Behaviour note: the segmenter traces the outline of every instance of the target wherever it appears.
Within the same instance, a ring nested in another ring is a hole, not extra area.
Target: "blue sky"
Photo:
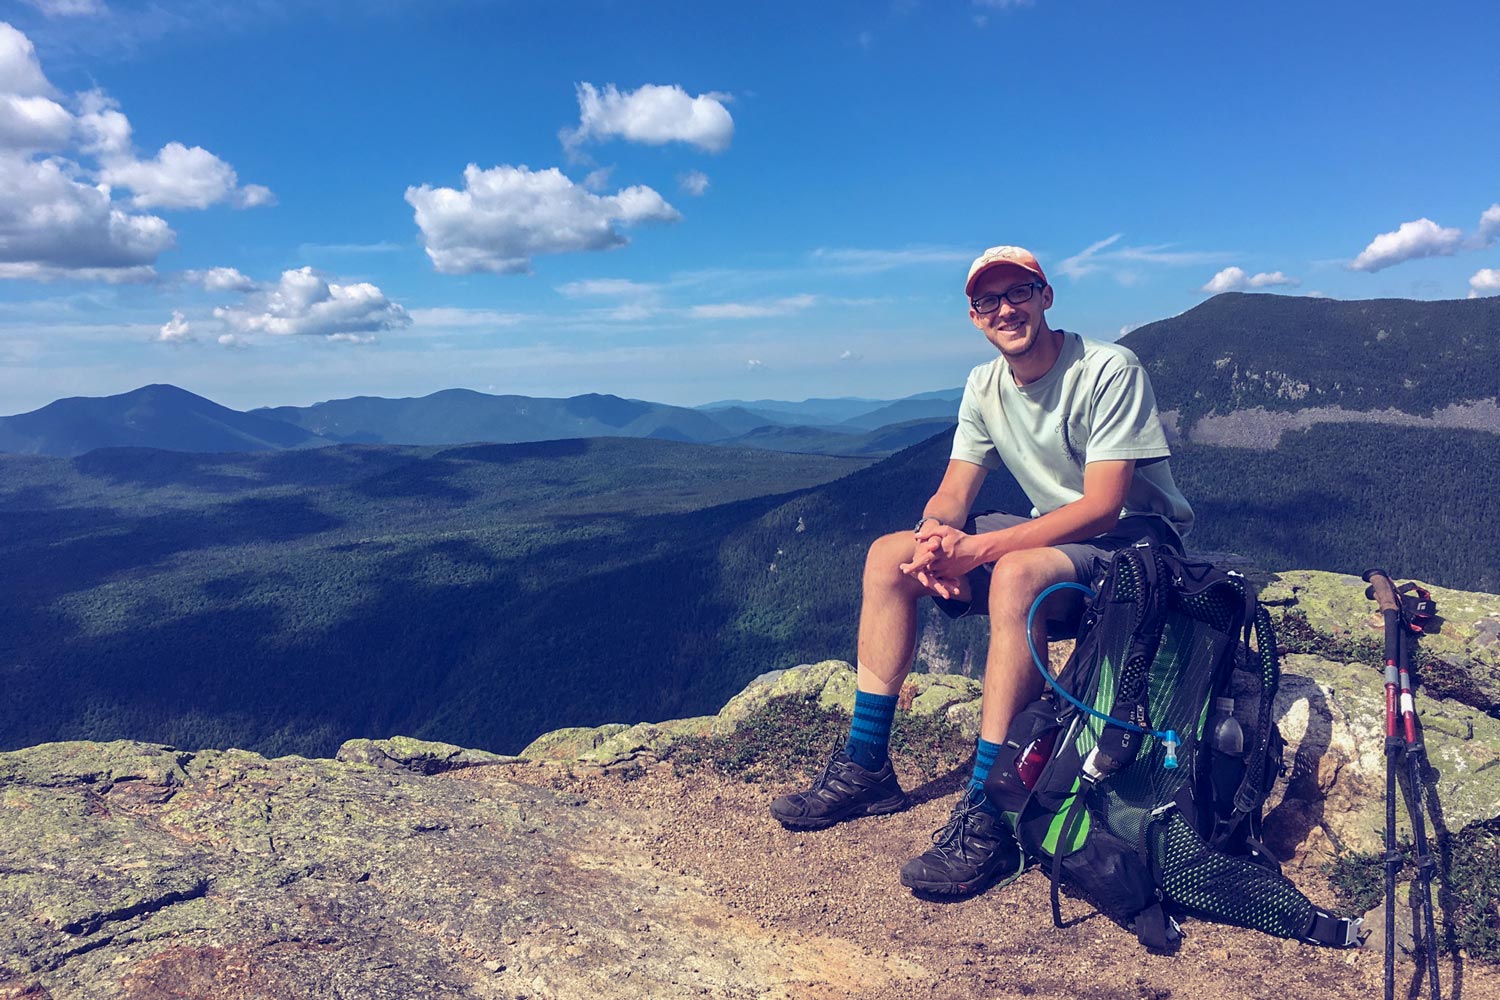
[[[1231,289],[1355,298],[1500,295],[1500,16],[1490,4],[1016,2],[765,3],[291,2],[0,0],[0,415],[30,410],[61,396],[109,394],[167,381],[234,407],[302,403],[354,395],[415,396],[453,386],[550,397],[596,391],[688,405],[726,398],[893,397],[955,385],[992,351],[968,323],[961,286],[970,258],[998,242],[1034,249],[1057,288],[1051,323],[1107,340]]]

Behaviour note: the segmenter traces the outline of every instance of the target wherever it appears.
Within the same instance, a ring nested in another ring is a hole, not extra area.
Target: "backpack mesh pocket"
[[[1314,905],[1285,877],[1246,859],[1222,854],[1209,847],[1191,826],[1175,809],[1165,820],[1153,824],[1150,843],[1153,867],[1158,870],[1158,883],[1167,899],[1198,915],[1286,938],[1300,939],[1306,933],[1314,917]]]

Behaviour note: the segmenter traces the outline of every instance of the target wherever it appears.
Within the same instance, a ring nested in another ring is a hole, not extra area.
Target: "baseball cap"
[[[988,249],[975,259],[970,267],[964,293],[971,295],[976,281],[983,272],[994,266],[1001,264],[1013,264],[1033,273],[1043,282],[1047,280],[1042,268],[1033,254],[1024,248],[1013,246],[997,246]]]

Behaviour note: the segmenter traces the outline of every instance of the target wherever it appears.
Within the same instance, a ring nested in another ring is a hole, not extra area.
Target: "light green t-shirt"
[[[1043,378],[1019,387],[1003,355],[972,370],[965,386],[951,457],[992,469],[1005,465],[1034,505],[1032,516],[1044,514],[1082,498],[1085,465],[1091,461],[1133,459],[1137,461],[1121,515],[1153,515],[1168,521],[1180,536],[1186,536],[1193,525],[1194,513],[1174,482],[1167,459],[1170,454],[1147,373],[1133,352],[1119,345],[1091,340],[1061,330],[1064,340],[1059,359]]]

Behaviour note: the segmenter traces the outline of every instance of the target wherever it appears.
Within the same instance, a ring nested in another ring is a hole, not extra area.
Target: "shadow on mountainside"
[[[19,746],[60,738],[132,738],[199,747],[238,746],[268,754],[330,755],[347,738],[405,733],[508,752],[559,726],[710,714],[777,655],[774,639],[735,628],[736,609],[721,588],[720,546],[727,526],[750,521],[805,491],[792,491],[678,513],[600,518],[583,514],[467,528],[460,534],[396,533],[386,539],[351,539],[347,521],[323,512],[307,497],[252,496],[208,509],[130,516],[100,509],[37,516],[10,555],[31,569],[0,584],[10,623],[0,653],[26,669],[12,671],[0,720],[0,746]],[[395,467],[355,485],[365,495],[405,497],[400,524],[419,524],[426,504],[459,505],[463,491],[452,488],[453,463],[427,461]],[[204,549],[231,546],[230,561],[179,562]]]

